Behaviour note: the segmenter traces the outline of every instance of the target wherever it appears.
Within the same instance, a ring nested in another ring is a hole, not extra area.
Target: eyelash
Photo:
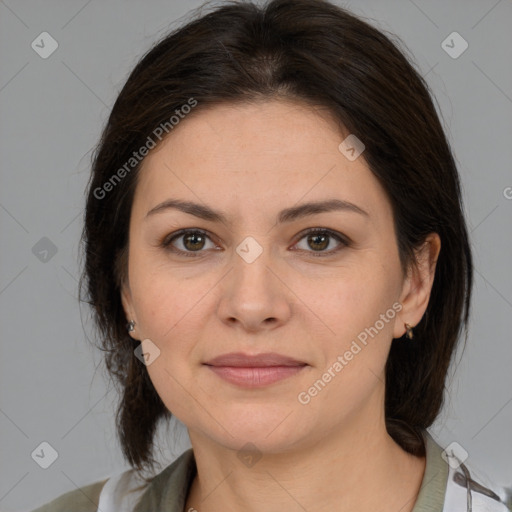
[[[188,234],[196,234],[204,236],[213,241],[206,231],[199,229],[184,229],[165,237],[159,244],[161,247],[173,253],[187,257],[197,257],[204,250],[194,251],[183,251],[172,246],[173,241]],[[299,251],[311,253],[312,256],[317,257],[325,257],[330,256],[338,252],[345,247],[350,245],[349,240],[337,233],[331,230],[323,228],[310,228],[300,234],[300,237],[294,245],[300,242],[302,239],[311,234],[325,234],[333,238],[341,244],[340,246],[327,252],[323,251],[311,251],[299,250]]]

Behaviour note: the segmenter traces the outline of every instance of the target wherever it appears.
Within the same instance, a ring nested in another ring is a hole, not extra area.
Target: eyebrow
[[[364,216],[369,217],[368,213],[358,206],[348,201],[337,199],[326,200],[304,203],[297,206],[284,209],[278,214],[277,223],[282,223],[291,222],[309,216],[326,212],[335,211],[343,211],[356,213]],[[192,215],[207,221],[218,222],[229,224],[227,217],[224,213],[202,204],[176,199],[169,199],[153,207],[146,215],[145,219],[153,215],[173,209]]]

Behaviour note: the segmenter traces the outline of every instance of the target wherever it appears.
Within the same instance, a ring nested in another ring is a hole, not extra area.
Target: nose
[[[241,244],[233,254],[232,263],[232,269],[220,284],[221,293],[218,308],[218,314],[222,321],[232,327],[236,326],[248,332],[274,329],[286,323],[291,318],[293,293],[286,283],[287,277],[273,259],[269,249],[258,244],[262,248],[258,250],[259,254],[254,258],[255,246]],[[249,247],[249,252],[243,251]]]

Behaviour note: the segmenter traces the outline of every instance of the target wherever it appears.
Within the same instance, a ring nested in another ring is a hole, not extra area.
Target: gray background
[[[93,335],[87,305],[78,306],[79,239],[91,151],[122,84],[140,56],[169,29],[181,24],[189,10],[203,4],[197,1],[50,1],[0,0],[0,145],[1,163],[0,216],[1,234],[0,303],[1,326],[0,395],[0,511],[28,510],[59,495],[127,468],[115,436],[113,409],[115,391],[108,388],[100,366],[101,355],[86,342]],[[456,440],[469,454],[468,461],[499,485],[512,485],[512,347],[509,321],[512,315],[511,240],[512,182],[512,4],[511,0],[401,1],[355,0],[344,4],[382,29],[402,37],[434,91],[459,165],[475,259],[475,292],[469,342],[462,358],[460,353],[448,379],[445,409],[431,431],[443,447]],[[162,468],[189,446],[186,430],[177,423],[177,429],[160,432]],[[30,45],[45,30],[59,43],[55,53],[43,60]],[[58,452],[58,457],[48,469],[42,469],[30,455],[45,440]],[[470,44],[467,50],[455,60],[440,45],[455,30]],[[58,252],[45,254],[33,248],[44,236],[51,240]]]

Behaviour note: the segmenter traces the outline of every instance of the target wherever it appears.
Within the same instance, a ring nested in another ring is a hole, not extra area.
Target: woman
[[[504,494],[473,476],[457,443],[443,450],[426,430],[440,413],[447,370],[463,326],[468,323],[472,285],[472,261],[456,166],[426,85],[396,45],[376,29],[329,2],[316,0],[274,0],[261,8],[247,2],[230,2],[164,38],[136,66],[116,101],[96,153],[89,187],[84,232],[86,300],[93,306],[106,355],[107,367],[122,390],[116,423],[124,455],[134,469],[62,496],[37,511],[91,510],[178,511],[412,511],[507,510]],[[154,478],[142,474],[153,467],[152,443],[158,424],[173,414],[186,425],[192,447]]]

